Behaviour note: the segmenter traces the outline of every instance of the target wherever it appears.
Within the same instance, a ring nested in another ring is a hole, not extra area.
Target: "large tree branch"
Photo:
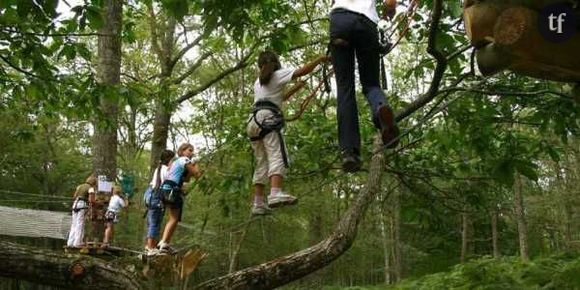
[[[196,38],[190,43],[179,51],[170,61],[170,67],[174,67],[179,60],[190,50],[199,44],[202,40],[206,38],[214,31],[215,27],[219,26],[219,22],[218,25],[215,26],[210,29],[209,28],[205,30]]]
[[[218,82],[230,74],[235,72],[248,66],[250,57],[252,56],[256,49],[263,41],[265,39],[273,34],[270,34],[261,38],[249,49],[247,53],[236,65],[225,70],[220,73],[210,80],[194,89],[187,92],[181,96],[176,100],[176,103],[179,104],[185,101],[202,92],[214,84]],[[210,52],[207,57],[200,57],[196,63],[183,75],[174,81],[176,84],[184,79],[196,70],[204,59],[214,54]],[[304,44],[295,46],[288,49],[290,51],[292,51],[307,47],[312,45],[316,45],[322,43],[322,40],[315,40]]]
[[[436,48],[436,38],[442,11],[442,4],[441,0],[433,0],[433,8],[431,16],[431,24],[429,32],[427,52],[433,56],[436,61],[436,65],[431,83],[429,89],[425,94],[414,101],[400,112],[398,112],[395,118],[399,122],[428,103],[436,97],[447,65],[447,60],[443,53]]]
[[[113,266],[109,263],[105,261],[87,256],[82,256],[72,255],[66,256],[61,252],[56,252],[37,249],[11,243],[4,243],[0,249],[0,276],[51,286],[68,289],[124,289],[128,290],[145,288],[140,283],[139,276],[120,268]]]
[[[516,91],[492,91],[480,90],[471,88],[455,87],[444,89],[440,91],[441,93],[446,92],[457,92],[459,91],[476,93],[486,95],[509,96],[531,97],[536,96],[550,94],[572,101],[569,95],[559,92],[548,90],[543,90],[526,92]]]
[[[188,77],[196,71],[201,65],[205,59],[214,54],[213,50],[212,52],[207,52],[203,54],[196,59],[195,63],[192,64],[187,71],[178,77],[174,80],[173,81],[174,84],[179,84]]]
[[[383,154],[373,154],[367,186],[361,191],[354,202],[344,215],[331,235],[324,240],[313,246],[295,253],[255,266],[251,267],[204,282],[196,287],[196,289],[228,289],[233,290],[250,289],[254,290],[265,289],[273,289],[305,276],[327,265],[339,257],[350,248],[356,237],[359,224],[368,208],[375,199],[380,189],[380,183],[384,158]],[[374,147],[378,149],[383,142],[376,136]]]
[[[249,65],[249,59],[253,54],[255,50],[261,42],[257,42],[248,50],[247,54],[240,59],[237,64],[221,72],[208,81],[193,89],[187,92],[181,96],[176,100],[176,103],[179,104],[206,90],[208,88],[221,80],[232,73],[244,68]]]

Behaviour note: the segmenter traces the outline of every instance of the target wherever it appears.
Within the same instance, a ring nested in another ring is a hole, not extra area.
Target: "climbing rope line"
[[[13,195],[25,196],[38,197],[46,198],[59,199],[64,199],[68,200],[72,198],[60,196],[46,195],[29,193],[14,191],[0,189],[0,192]]]
[[[390,48],[389,52],[393,50],[400,42],[406,35],[410,29],[410,25],[419,5],[418,5],[419,0],[412,0],[412,1],[407,10],[405,13],[405,20],[406,18],[405,26],[402,31],[399,35],[397,39]],[[393,35],[396,29],[393,29],[391,33],[390,32],[389,37],[390,39]],[[398,26],[400,22],[396,25]]]
[[[23,200],[19,199],[13,200],[15,199],[10,200],[6,200],[0,199],[0,203],[3,202],[9,202],[28,203],[55,203],[68,204],[72,204],[72,201],[55,201],[37,200]]]
[[[299,111],[294,116],[286,118],[286,122],[291,122],[296,120],[300,118],[306,109],[309,103],[318,93],[323,86],[326,86],[326,84],[329,78],[333,75],[334,71],[332,70],[322,78],[312,92],[301,102]]]

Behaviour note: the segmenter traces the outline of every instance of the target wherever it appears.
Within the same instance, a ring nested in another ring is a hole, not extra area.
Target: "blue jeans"
[[[147,212],[147,227],[148,225],[147,234],[147,238],[152,238],[157,240],[159,236],[162,222],[164,214],[164,210],[162,209],[149,209]]]
[[[342,9],[334,9],[330,16],[330,32],[332,61],[336,77],[337,89],[337,109],[339,144],[341,150],[353,150],[357,155],[360,151],[360,140],[358,111],[355,94],[355,56],[358,63],[358,70],[363,93],[366,97],[371,110],[375,127],[380,128],[376,115],[380,105],[387,104],[385,96],[380,86],[380,60],[377,25],[364,15]],[[337,39],[343,39],[342,43],[335,41]]]

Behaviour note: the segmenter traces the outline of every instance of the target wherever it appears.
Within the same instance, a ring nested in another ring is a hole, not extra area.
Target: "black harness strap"
[[[283,137],[281,131],[285,125],[283,113],[277,105],[270,101],[266,100],[258,100],[253,106],[251,121],[253,120],[258,126],[260,129],[259,136],[250,137],[250,141],[256,141],[261,140],[267,135],[272,132],[276,132],[278,136],[280,143],[280,148],[285,167],[289,167],[289,163],[285,145]],[[258,121],[257,117],[257,113],[262,110],[270,110],[273,114],[272,116],[266,119],[261,122]]]

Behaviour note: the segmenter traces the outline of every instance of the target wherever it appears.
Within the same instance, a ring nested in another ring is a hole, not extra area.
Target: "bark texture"
[[[476,50],[477,61],[480,71],[485,75],[491,75],[506,69],[522,74],[542,79],[571,82],[580,82],[580,59],[575,56],[580,49],[580,34],[576,33],[568,40],[564,42],[556,42],[548,40],[540,33],[539,12],[546,5],[564,1],[551,0],[537,1],[479,1],[472,0],[464,2],[464,16],[466,32]]]
[[[123,289],[130,290],[144,288],[139,283],[137,275],[101,260],[85,256],[66,256],[59,252],[49,252],[11,243],[4,243],[0,249],[0,276],[20,280],[67,289]]]
[[[122,14],[122,1],[118,0],[105,0],[103,5],[104,25],[99,31],[98,44],[98,62],[97,77],[98,81],[103,87],[103,93],[100,99],[100,108],[101,114],[97,114],[97,118],[95,122],[95,132],[93,138],[93,165],[95,172],[99,175],[106,175],[109,180],[115,180],[116,174],[116,166],[118,114],[118,94],[115,88],[120,82],[121,48]]]
[[[497,209],[492,209],[491,214],[491,225],[492,241],[493,257],[495,258],[499,258],[500,256],[500,252],[498,244],[498,230],[497,226],[498,220],[498,213]]]
[[[528,242],[527,225],[525,215],[525,210],[523,197],[522,190],[522,185],[521,176],[516,175],[514,186],[515,217],[516,217],[518,227],[519,245],[520,253],[522,261],[527,262],[529,261],[529,251]]]
[[[469,217],[468,213],[465,212],[461,214],[462,223],[461,230],[461,249],[460,262],[463,263],[466,261],[467,254],[468,250],[469,240]],[[463,210],[466,210],[465,206]]]

